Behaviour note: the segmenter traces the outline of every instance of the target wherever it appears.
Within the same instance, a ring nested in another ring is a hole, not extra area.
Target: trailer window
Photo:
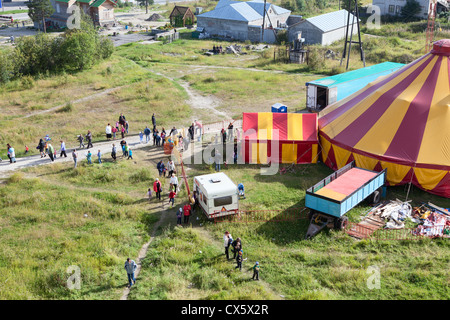
[[[232,196],[227,196],[225,197],[215,198],[214,201],[214,206],[217,207],[221,207],[223,206],[232,204]]]

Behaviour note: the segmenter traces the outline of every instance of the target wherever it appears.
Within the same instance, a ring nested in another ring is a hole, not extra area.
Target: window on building
[[[388,12],[390,13],[394,13],[395,7],[395,5],[389,5]]]
[[[396,8],[396,14],[400,14],[401,13],[401,9],[402,7],[397,5]]]
[[[232,204],[232,196],[226,196],[228,197],[224,197],[216,198],[214,200],[214,207],[221,207],[227,205]]]
[[[59,3],[56,3],[56,12],[59,13],[60,13],[60,7]]]

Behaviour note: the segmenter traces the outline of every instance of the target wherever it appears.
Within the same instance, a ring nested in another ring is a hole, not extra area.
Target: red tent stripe
[[[395,99],[413,82],[432,60],[434,56],[430,56],[430,58],[395,86],[379,97],[370,107],[334,138],[335,139],[342,142],[350,146],[355,146],[373,126],[390,106]]]
[[[361,101],[383,86],[391,81],[401,73],[406,71],[427,57],[429,59],[423,64],[427,65],[431,60],[435,56],[428,54],[421,58],[401,69],[391,75],[387,78],[374,85],[353,98],[338,108],[323,116],[319,118],[319,127],[323,128],[336,119],[345,113],[356,105]]]
[[[394,137],[391,143],[385,153],[386,156],[398,157],[402,157],[412,161],[416,161],[419,153],[423,136],[427,122],[430,108],[435,90],[443,56],[440,55],[432,70],[417,95],[412,101]]]
[[[286,113],[273,113],[273,130],[277,129],[278,131],[279,136],[279,140],[287,140],[287,133],[288,119],[287,121],[288,114]]]
[[[303,140],[306,141],[317,141],[317,124],[316,126],[317,120],[317,114],[302,114],[302,120],[303,136]]]
[[[248,137],[250,139],[257,139],[258,121],[258,113],[243,113],[243,135],[244,137]]]

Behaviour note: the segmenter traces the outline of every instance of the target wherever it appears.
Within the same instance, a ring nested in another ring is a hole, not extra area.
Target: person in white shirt
[[[176,174],[172,174],[172,177],[170,179],[170,186],[171,188],[174,187],[173,191],[177,192],[178,180],[176,176],[174,175]]]
[[[107,125],[105,130],[106,134],[107,141],[108,139],[109,141],[112,137],[112,128],[110,124],[108,122],[108,125]]]
[[[61,144],[60,155],[61,158],[64,154],[64,157],[67,157],[65,145],[65,142],[62,140],[60,140]]]
[[[171,160],[168,161],[167,168],[168,166],[169,176],[172,176],[175,172],[175,165],[173,161],[173,160],[169,159]]]

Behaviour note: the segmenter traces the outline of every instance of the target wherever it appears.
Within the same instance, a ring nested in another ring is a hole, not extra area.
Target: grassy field
[[[332,171],[322,164],[296,166],[296,172],[288,175],[261,176],[257,165],[231,166],[224,170],[236,183],[244,182],[248,197],[240,203],[243,209],[265,209],[280,210],[258,222],[244,223],[225,222],[214,224],[197,212],[191,219],[192,225],[184,228],[175,227],[175,210],[186,201],[184,186],[176,201],[176,208],[168,209],[166,197],[164,204],[145,199],[146,191],[157,176],[155,165],[163,156],[160,150],[149,147],[135,151],[135,160],[88,165],[83,163],[74,171],[71,163],[58,163],[26,169],[0,183],[0,271],[4,275],[0,289],[0,299],[119,299],[127,282],[122,265],[127,257],[136,258],[139,250],[159,224],[136,286],[131,291],[129,299],[361,299],[450,299],[449,242],[444,240],[390,241],[357,241],[338,231],[326,230],[310,241],[303,240],[308,224],[306,219],[282,222],[278,221],[285,211],[302,208],[306,189]],[[54,140],[65,139],[69,147],[75,145],[75,135],[92,130],[95,141],[103,140],[106,123],[116,121],[122,111],[128,118],[132,134],[149,125],[153,111],[157,114],[158,126],[188,125],[193,117],[214,119],[214,114],[201,113],[186,102],[188,95],[184,83],[203,96],[212,95],[220,101],[219,109],[234,118],[240,117],[243,110],[266,111],[274,102],[283,102],[292,107],[303,107],[305,99],[304,82],[342,71],[338,60],[323,59],[318,67],[280,63],[273,60],[273,46],[264,52],[246,51],[245,56],[223,55],[208,57],[201,53],[215,44],[227,46],[227,42],[188,39],[186,32],[183,39],[170,44],[130,44],[118,47],[110,60],[102,62],[89,71],[71,74],[45,75],[31,79],[17,80],[0,87],[0,144],[13,143],[18,157],[23,155],[23,145],[28,144],[33,155],[39,138],[49,134]],[[367,64],[388,60],[406,63],[422,55],[420,28],[395,32],[389,31],[390,25],[365,36]],[[224,230],[229,230],[233,236],[242,238],[246,261],[241,272],[234,269],[234,263],[224,259],[222,237]],[[434,196],[413,187],[409,196],[416,205],[425,200],[449,208],[450,200]],[[67,268],[73,265],[81,267],[82,290],[66,289]],[[370,290],[367,285],[370,267],[380,269],[381,289]],[[187,167],[190,184],[194,175],[214,172],[209,165],[192,165]],[[388,199],[406,199],[406,187],[388,188]],[[256,260],[261,263],[261,282],[252,282],[250,268]],[[348,213],[354,223],[369,207],[364,203]],[[312,48],[322,55],[328,48],[338,53],[344,44],[338,43],[324,48]],[[356,52],[352,56],[352,68],[362,67]],[[163,179],[164,191],[168,189],[168,181]],[[3,147],[0,156],[6,157]]]

